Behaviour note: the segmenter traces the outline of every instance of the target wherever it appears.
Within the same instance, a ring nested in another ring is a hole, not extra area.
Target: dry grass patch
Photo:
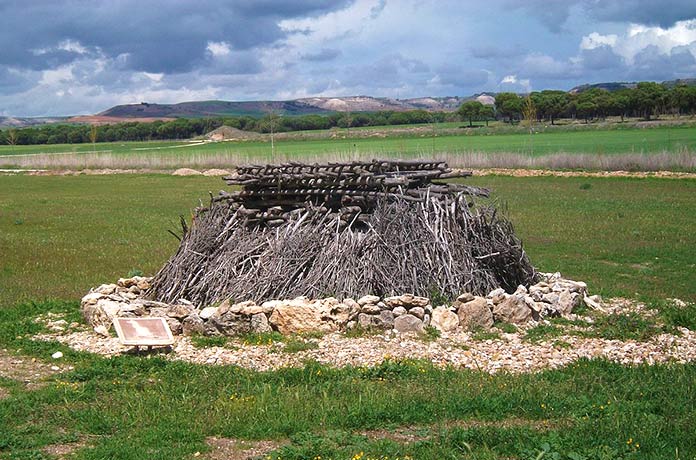
[[[86,440],[77,440],[79,441],[68,443],[61,443],[48,445],[40,450],[46,454],[61,460],[71,457],[74,452],[79,449],[86,446]]]
[[[250,460],[259,458],[281,447],[288,443],[268,440],[255,441],[226,438],[209,437],[206,441],[211,450],[199,458],[210,460]]]
[[[22,382],[28,389],[36,389],[46,384],[45,380],[51,376],[59,372],[51,369],[51,365],[40,361],[35,358],[29,358],[11,354],[6,350],[0,350],[0,377]],[[7,397],[7,389],[0,388],[0,400],[3,396],[3,391]]]
[[[435,436],[436,432],[442,429],[450,429],[495,428],[499,429],[522,428],[532,429],[540,432],[544,432],[569,427],[573,423],[567,419],[548,419],[536,420],[511,417],[500,420],[482,420],[478,419],[458,420],[450,420],[430,425],[399,427],[392,429],[379,429],[362,431],[360,434],[371,440],[387,439],[399,443],[409,443],[428,440]]]

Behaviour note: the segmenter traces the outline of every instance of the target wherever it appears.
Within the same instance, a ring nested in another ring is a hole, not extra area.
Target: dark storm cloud
[[[488,81],[489,75],[485,70],[466,68],[460,65],[452,64],[448,64],[438,68],[437,73],[440,83],[444,85],[450,85],[456,87],[478,87],[484,84]]]
[[[495,59],[515,57],[520,55],[525,54],[525,50],[519,45],[509,46],[498,46],[488,43],[482,43],[470,48],[471,55],[476,58],[483,59]]]
[[[569,16],[570,10],[574,3],[580,2],[582,0],[504,0],[503,4],[508,7],[515,9],[521,9],[528,13],[530,16],[535,17],[549,29],[555,32],[559,32],[562,28]]]
[[[215,98],[230,100],[279,99],[318,95],[367,95],[404,97],[466,95],[481,91],[568,88],[587,82],[625,80],[670,79],[696,75],[693,38],[694,21],[663,33],[651,26],[670,27],[677,20],[696,18],[696,0],[491,0],[484,2],[393,0],[0,0],[0,112],[22,115],[57,115],[100,111],[112,105],[145,100],[160,103]],[[631,27],[632,21],[647,27]]]
[[[227,55],[218,57],[209,57],[204,66],[201,67],[200,71],[206,74],[223,74],[246,75],[258,74],[263,71],[263,66],[256,53],[251,50],[238,52],[234,51]]]
[[[678,21],[696,18],[696,1],[692,0],[612,0],[608,1],[594,1],[588,2],[588,9],[597,19],[618,22],[631,22],[668,28]]]
[[[592,49],[586,49],[581,51],[582,64],[585,69],[592,70],[620,69],[624,67],[623,59],[615,53],[611,47],[606,45],[602,45]]]
[[[523,9],[530,15],[536,17],[553,32],[560,32],[576,6],[582,12],[595,20],[622,23],[630,22],[666,28],[670,27],[678,21],[696,18],[696,2],[692,0],[504,0],[505,4],[510,7]]]
[[[676,49],[669,54],[661,53],[659,49],[655,46],[649,46],[634,56],[634,63],[629,74],[632,78],[637,79],[665,80],[680,77],[691,77],[696,71],[696,60],[690,51],[686,48]]]
[[[82,55],[76,52],[57,49],[49,50],[38,53],[35,50],[25,57],[21,66],[34,70],[39,70],[55,68],[72,62],[81,57]]]
[[[345,7],[354,2],[350,0],[245,0],[237,0],[226,2],[233,4],[235,8],[253,17],[260,15],[265,16],[272,16],[288,18],[295,17],[321,14]],[[222,2],[211,2],[213,7]]]
[[[26,90],[33,86],[36,82],[35,78],[32,78],[30,74],[24,74],[12,69],[0,65],[0,94],[10,94]]]
[[[400,83],[417,81],[423,83],[426,77],[429,77],[429,66],[420,60],[408,58],[399,53],[394,53],[380,58],[376,61],[367,65],[355,67],[349,67],[346,73],[346,77],[342,79],[342,83],[349,87],[371,86],[378,88],[389,88],[394,87],[396,81]]]
[[[340,49],[321,48],[321,50],[315,53],[311,53],[303,54],[301,57],[303,60],[315,62],[321,62],[330,61],[340,56],[342,53]]]
[[[126,56],[124,63],[127,68],[140,71],[172,73],[189,71],[204,60],[208,41],[229,43],[233,49],[244,50],[270,45],[287,36],[278,23],[284,19],[308,16],[342,8],[350,4],[351,0],[304,0],[288,2],[279,0],[222,2],[213,0],[191,1],[148,1],[124,0],[117,2],[90,2],[74,0],[66,3],[42,0],[27,2],[10,0],[0,3],[0,41],[3,45],[3,51],[0,55],[0,64],[37,69],[46,69],[70,62],[76,58],[78,53],[56,49],[57,44],[66,40],[73,40],[92,51],[96,50],[108,57]],[[54,50],[38,55],[36,50]]]

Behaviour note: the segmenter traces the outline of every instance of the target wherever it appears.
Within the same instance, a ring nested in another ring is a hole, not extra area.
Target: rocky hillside
[[[223,101],[194,101],[174,104],[153,104],[145,102],[115,106],[97,115],[102,116],[129,118],[160,118],[164,117],[173,118],[187,118],[213,116],[236,116],[243,115],[258,116],[273,111],[277,113],[299,115],[324,112],[326,110],[312,106],[299,101],[245,101],[241,102]]]
[[[492,96],[484,94],[468,98],[454,97],[430,97],[407,99],[396,99],[365,96],[337,97],[320,97],[306,98],[288,101],[246,101],[242,102],[222,101],[199,101],[174,104],[154,104],[143,102],[139,104],[132,104],[115,106],[97,115],[101,117],[136,118],[165,118],[248,115],[253,116],[262,116],[272,111],[278,114],[289,115],[298,115],[337,112],[407,111],[420,109],[432,111],[454,111],[463,101],[476,98],[492,101]]]

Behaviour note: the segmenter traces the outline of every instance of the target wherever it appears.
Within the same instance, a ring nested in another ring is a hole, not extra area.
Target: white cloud
[[[596,32],[591,32],[588,36],[584,36],[581,41],[580,48],[582,50],[588,50],[595,49],[602,46],[607,46],[614,47],[619,37],[615,34],[603,35]]]
[[[693,54],[696,54],[696,19],[676,22],[671,28],[653,27],[634,24],[629,25],[623,35],[604,35],[594,32],[582,38],[580,45],[580,49],[593,49],[602,46],[610,46],[614,52],[623,58],[628,65],[633,64],[635,56],[647,48],[653,46],[657,48],[662,54],[669,55],[675,47],[687,46]]]
[[[165,74],[161,73],[153,73],[143,72],[143,75],[152,81],[157,83],[161,82]]]
[[[380,1],[370,0],[358,0],[350,7],[315,17],[311,17],[296,19],[289,19],[281,21],[279,25],[285,32],[308,31],[308,34],[294,34],[288,37],[287,42],[291,45],[297,46],[309,43],[319,43],[349,34],[358,33],[370,18],[376,19],[375,8],[381,11],[386,7]]]
[[[527,76],[559,78],[569,78],[575,73],[569,62],[556,61],[553,57],[540,53],[534,53],[526,56],[522,63],[522,73]]]
[[[41,80],[39,81],[39,85],[44,85],[49,86],[67,83],[74,81],[73,69],[73,65],[66,65],[50,70],[43,70]]]
[[[62,41],[58,44],[57,49],[65,51],[73,52],[79,54],[86,54],[88,51],[80,42],[75,40],[68,39]]]
[[[88,49],[82,45],[79,41],[70,39],[66,39],[59,42],[57,45],[48,47],[32,49],[29,51],[36,56],[40,56],[57,51],[63,51],[72,52],[78,54],[83,55],[88,53]]]
[[[206,49],[213,57],[220,57],[229,55],[231,51],[231,47],[229,43],[225,42],[220,42],[208,41]]]
[[[530,79],[522,79],[517,77],[519,76],[512,74],[514,75],[507,75],[502,78],[498,86],[500,91],[526,92],[527,93],[532,91],[532,87]]]

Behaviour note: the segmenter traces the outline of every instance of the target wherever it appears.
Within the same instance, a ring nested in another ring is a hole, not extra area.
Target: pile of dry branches
[[[305,165],[299,164],[240,167],[235,175],[225,178],[229,185],[242,185],[242,191],[224,192],[212,199],[210,207],[199,209],[190,229],[186,228],[177,252],[154,278],[150,296],[169,303],[184,298],[202,306],[229,298],[235,301],[291,298],[302,295],[312,298],[332,296],[343,298],[373,294],[381,296],[409,293],[452,298],[464,292],[484,294],[497,287],[513,290],[520,284],[530,285],[537,276],[508,220],[498,216],[493,206],[473,204],[472,195],[488,195],[487,190],[458,184],[436,183],[431,181],[469,175],[451,171],[443,162],[374,161],[323,165]]]

